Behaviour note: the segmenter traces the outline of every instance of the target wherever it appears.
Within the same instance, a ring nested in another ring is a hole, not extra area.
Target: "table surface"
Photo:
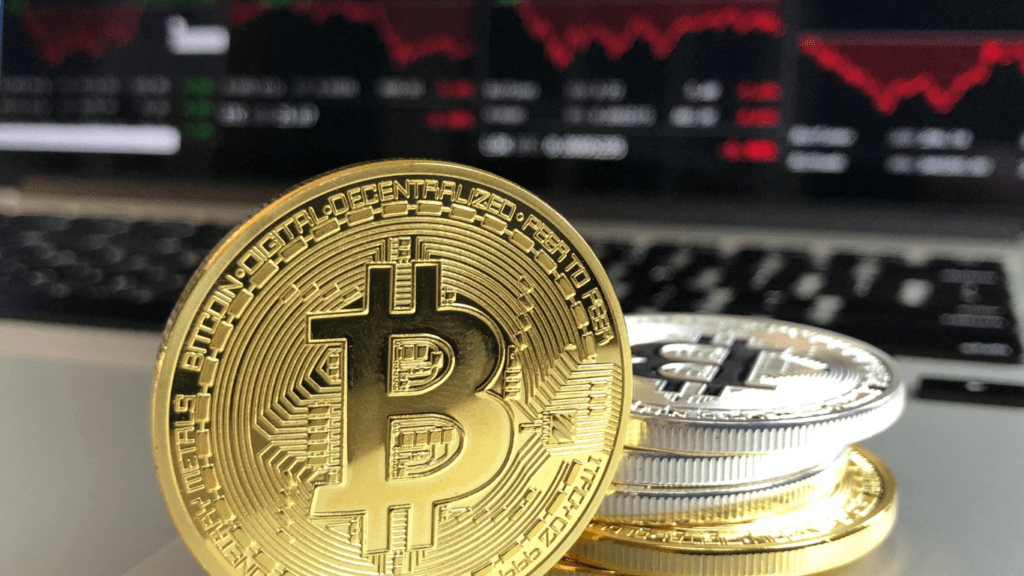
[[[0,411],[0,564],[9,574],[97,576],[200,576],[204,574],[177,535],[165,509],[155,477],[149,435],[151,381],[159,334],[0,320]],[[1018,575],[1024,572],[1024,460],[1019,456],[1024,434],[1024,409],[911,399],[902,418],[890,430],[864,443],[891,467],[899,485],[899,518],[892,534],[882,545],[861,560],[827,574],[831,576],[866,574],[890,576]]]

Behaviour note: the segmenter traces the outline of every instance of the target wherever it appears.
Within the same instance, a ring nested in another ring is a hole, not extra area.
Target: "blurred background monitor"
[[[5,523],[0,521],[0,563],[24,574],[200,574],[164,513],[152,474],[148,428],[149,386],[159,335],[67,324],[162,329],[186,281],[205,255],[252,208],[302,180],[346,164],[395,157],[429,157],[463,162],[496,172],[535,191],[576,220],[608,271],[624,310],[702,311],[760,315],[813,324],[866,340],[898,356],[914,398],[896,428],[868,443],[895,471],[902,495],[896,532],[875,553],[839,574],[1021,574],[1022,464],[1005,442],[1020,435],[1024,363],[1018,319],[1024,315],[1024,10],[1013,0],[749,0],[528,0],[3,0],[0,78],[0,363],[5,369],[4,461],[42,464],[0,470]],[[62,523],[38,510],[61,510]],[[59,327],[7,318],[57,321]]]
[[[34,182],[84,178],[163,182],[164,186],[132,188],[139,196],[174,188],[258,203],[287,185],[343,164],[392,157],[429,157],[463,162],[497,172],[558,203],[593,197],[729,205],[903,207],[921,211],[1003,215],[1020,212],[1024,159],[1024,12],[1013,2],[974,2],[969,7],[956,0],[866,0],[852,4],[809,0],[590,1],[144,0],[89,1],[7,0],[4,7],[0,92],[0,184],[31,188]]]

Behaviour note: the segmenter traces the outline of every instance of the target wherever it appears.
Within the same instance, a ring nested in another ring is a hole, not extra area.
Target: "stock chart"
[[[792,150],[787,162],[788,170],[811,174],[817,194],[851,196],[870,194],[888,199],[928,195],[938,201],[1003,201],[1016,196],[1024,170],[1020,154],[1024,140],[1024,109],[1018,104],[1024,93],[1024,15],[1011,4],[984,3],[973,6],[950,2],[926,3],[914,0],[898,11],[884,2],[867,2],[854,12],[840,6],[805,10],[802,28],[796,38],[799,86],[788,140]]]
[[[0,167],[6,173],[46,172],[216,178],[256,176],[289,180],[348,163],[386,157],[436,157],[477,164],[539,189],[723,198],[793,196],[1004,202],[1016,198],[1024,171],[1024,14],[1010,3],[911,0],[895,7],[878,0],[850,5],[803,0],[522,0],[105,0],[101,1],[11,0],[5,2],[0,74]]]
[[[487,159],[515,159],[542,182],[577,183],[589,190],[610,189],[674,190],[698,179],[722,178],[724,165],[736,163],[762,168],[777,161],[780,151],[775,137],[781,123],[780,47],[785,29],[778,2],[587,3],[535,1],[490,10],[489,48],[478,152]]]

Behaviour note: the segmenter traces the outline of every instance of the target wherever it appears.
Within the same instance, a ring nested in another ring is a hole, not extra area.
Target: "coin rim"
[[[606,514],[600,508],[594,519],[607,524],[628,524],[649,527],[660,527],[678,525],[704,526],[713,524],[749,522],[761,517],[786,513],[800,509],[831,495],[847,473],[850,458],[846,447],[831,460],[822,462],[812,468],[796,472],[790,476],[763,481],[709,486],[649,486],[638,484],[613,483],[602,504],[609,503],[609,499],[616,499],[620,507],[629,508],[616,518]],[[669,514],[643,511],[640,502],[646,499],[674,500],[678,504],[686,501],[685,511],[673,511],[677,518],[664,518]]]
[[[300,205],[356,181],[407,174],[436,174],[475,182],[523,203],[546,219],[547,223],[572,246],[588,267],[605,298],[609,319],[616,331],[622,364],[622,399],[615,439],[602,479],[594,486],[591,499],[574,526],[562,533],[562,538],[533,569],[537,574],[549,570],[578,539],[595,513],[618,468],[629,424],[632,399],[632,380],[631,351],[624,317],[610,279],[590,246],[568,220],[537,195],[523,187],[493,173],[453,162],[424,159],[400,159],[353,164],[323,173],[289,188],[282,196],[270,202],[226,235],[210,252],[197,268],[179,298],[165,326],[156,361],[151,406],[151,436],[156,474],[163,498],[176,529],[192,555],[208,574],[230,576],[235,574],[225,559],[215,553],[193,523],[180,492],[167,426],[167,413],[179,356],[194,314],[219,276],[208,273],[216,268],[220,272],[271,224]],[[190,319],[183,325],[179,320],[184,318]]]
[[[587,565],[579,561],[571,553],[566,555],[553,565],[547,576],[557,576],[573,574],[584,576],[620,576],[617,572],[607,569],[600,568]]]
[[[809,449],[793,451],[793,453],[759,453],[739,454],[687,453],[656,448],[639,448],[626,444],[620,466],[612,485],[643,485],[660,488],[670,488],[674,486],[699,487],[720,487],[730,485],[777,481],[781,479],[806,472],[836,458],[847,449],[846,444],[837,449],[819,450]],[[671,467],[676,469],[676,482],[655,482],[651,476],[633,472],[634,467],[661,469]],[[634,463],[628,470],[624,469],[626,458],[632,459]],[[770,470],[772,474],[765,474],[763,470]],[[667,465],[658,460],[669,460]],[[720,472],[724,468],[730,472]]]
[[[642,550],[656,551],[661,554],[703,556],[750,556],[767,553],[789,553],[800,554],[804,551],[815,547],[834,545],[839,551],[850,538],[858,537],[874,542],[872,548],[881,542],[890,531],[895,523],[898,497],[896,480],[890,469],[876,455],[860,445],[854,445],[850,447],[848,467],[855,466],[855,455],[862,457],[877,474],[881,484],[881,492],[873,501],[870,514],[853,523],[825,534],[803,540],[779,542],[767,544],[753,544],[740,548],[715,548],[693,543],[674,543],[656,542],[650,543],[638,538],[597,531],[589,528],[583,538],[590,542]],[[784,514],[796,516],[814,512],[797,509]],[[594,562],[574,550],[575,556],[583,563]],[[705,525],[693,525],[693,529],[703,531],[710,529]],[[622,522],[602,522],[605,525],[630,525]],[[772,524],[777,524],[778,515],[766,519]],[[843,563],[849,562],[864,554],[855,554]],[[760,520],[754,520],[744,524],[756,526]],[[608,570],[620,570],[608,566]],[[724,526],[736,527],[735,523]]]

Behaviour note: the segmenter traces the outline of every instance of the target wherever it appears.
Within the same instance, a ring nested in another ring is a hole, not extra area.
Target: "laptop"
[[[820,326],[873,343],[897,357],[911,394],[906,411],[895,427],[864,443],[892,468],[900,489],[899,518],[893,533],[875,552],[831,574],[1019,574],[1024,568],[1024,495],[1019,489],[1024,466],[1014,453],[1024,427],[1024,368],[1019,328],[1024,294],[1024,109],[1018,103],[1024,65],[1024,15],[1013,2],[865,1],[850,6],[817,0],[369,1],[266,2],[257,0],[182,2],[24,0],[4,2],[0,54],[0,381],[3,388],[0,563],[17,574],[202,575],[166,513],[153,472],[148,420],[152,373],[160,331],[182,287],[203,256],[233,226],[294,183],[345,164],[394,157],[439,157],[488,169],[538,193],[576,224],[604,262],[625,311],[697,311],[765,316]]]

